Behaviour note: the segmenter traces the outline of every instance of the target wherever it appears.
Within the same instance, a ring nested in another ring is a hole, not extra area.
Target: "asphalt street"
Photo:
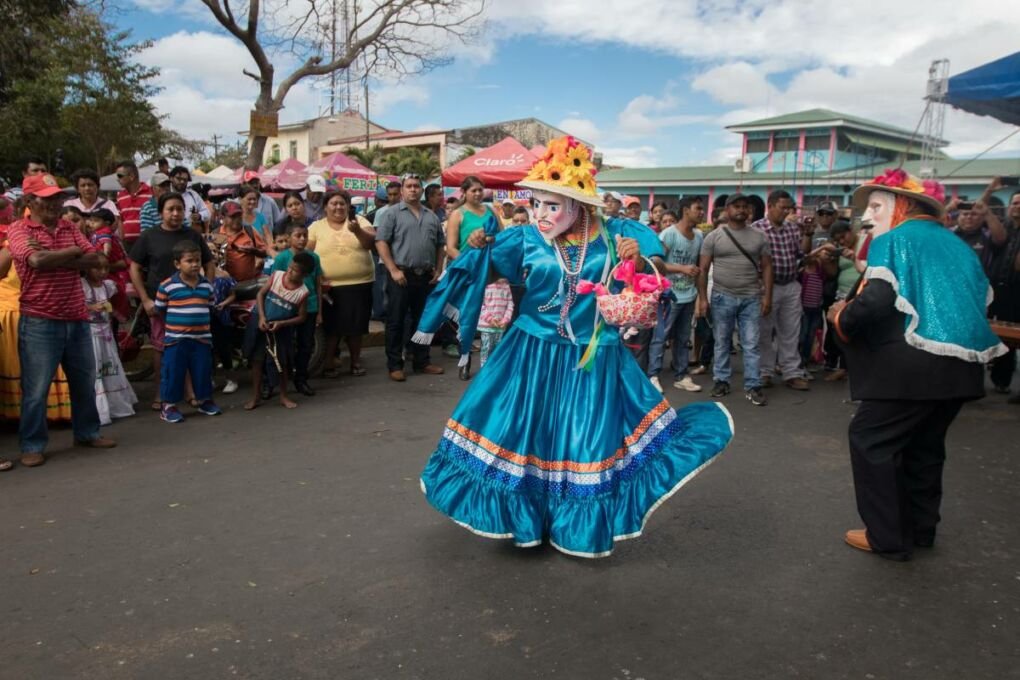
[[[845,384],[814,383],[808,394],[774,387],[767,408],[754,408],[737,392],[726,399],[738,429],[730,449],[654,514],[643,537],[620,544],[611,558],[593,561],[568,557],[546,547],[523,550],[472,535],[428,507],[417,478],[463,388],[449,359],[444,377],[412,376],[403,385],[387,381],[381,349],[366,353],[367,377],[316,382],[320,392],[292,412],[270,404],[250,414],[242,411],[243,392],[221,399],[227,413],[218,419],[196,415],[173,427],[147,411],[104,430],[121,444],[109,452],[70,449],[70,431],[56,431],[47,465],[0,474],[0,679],[118,679],[553,678],[612,680],[692,678],[1020,679],[1020,410],[997,395],[967,406],[950,432],[945,501],[937,545],[902,565],[855,551],[841,542],[845,529],[858,527],[845,433],[853,409]],[[666,390],[674,407],[708,397]],[[0,433],[2,451],[16,452],[16,434]]]

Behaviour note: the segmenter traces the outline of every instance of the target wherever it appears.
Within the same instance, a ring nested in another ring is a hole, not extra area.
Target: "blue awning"
[[[1020,125],[1020,52],[1013,54],[949,78],[946,99],[947,103],[959,109],[975,114],[991,116],[1009,124]]]

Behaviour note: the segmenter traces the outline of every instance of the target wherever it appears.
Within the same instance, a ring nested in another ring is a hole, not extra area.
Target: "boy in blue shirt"
[[[309,291],[306,306],[307,319],[295,328],[297,349],[294,361],[294,381],[296,390],[307,396],[314,396],[315,392],[308,383],[309,374],[308,367],[314,347],[316,328],[322,324],[322,316],[319,302],[322,298],[322,285],[323,273],[319,256],[316,252],[306,250],[308,239],[308,230],[306,226],[290,223],[286,231],[289,238],[289,247],[280,251],[274,259],[273,271],[286,272],[297,253],[306,253],[312,257],[314,264],[313,270],[304,279],[304,284]]]
[[[175,244],[172,251],[176,272],[158,286],[154,303],[158,312],[164,316],[165,330],[164,349],[160,380],[161,420],[171,423],[179,423],[185,418],[175,405],[183,399],[186,378],[190,374],[199,412],[212,417],[223,413],[212,399],[212,365],[210,309],[214,288],[202,274],[202,253],[198,244],[189,240],[182,240]]]
[[[697,265],[704,236],[696,227],[705,214],[700,198],[686,197],[680,201],[680,219],[673,210],[664,211],[660,221],[661,228],[660,237],[666,254],[665,260],[660,266],[660,271],[665,272],[672,283],[670,294],[673,298],[665,312],[661,314],[650,345],[648,372],[649,379],[662,392],[658,377],[662,365],[665,339],[672,339],[672,364],[676,388],[695,393],[703,389],[688,375],[689,357],[688,342],[691,336],[691,322],[694,316],[697,293],[696,281],[700,271]]]

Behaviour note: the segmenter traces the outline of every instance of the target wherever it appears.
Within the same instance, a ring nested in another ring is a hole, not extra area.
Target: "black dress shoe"
[[[471,359],[469,355],[467,363],[460,367],[459,372],[459,378],[463,381],[467,381],[471,379]]]
[[[296,382],[295,387],[297,391],[306,396],[315,396],[315,391],[306,381]]]

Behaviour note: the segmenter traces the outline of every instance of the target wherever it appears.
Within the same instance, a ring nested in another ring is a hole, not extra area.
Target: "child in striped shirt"
[[[213,392],[210,311],[214,288],[202,274],[202,254],[198,244],[190,240],[183,240],[175,244],[172,251],[176,273],[159,285],[154,303],[159,313],[165,316],[165,336],[160,381],[161,419],[170,423],[179,423],[185,418],[175,405],[184,398],[186,376],[190,375],[196,400],[200,402],[198,412],[215,417],[223,412],[212,399]]]
[[[804,368],[807,368],[811,360],[812,348],[818,330],[822,328],[824,276],[821,270],[817,258],[808,256],[804,261],[803,268],[799,276],[802,289],[801,293],[803,314],[801,325],[800,352]]]

